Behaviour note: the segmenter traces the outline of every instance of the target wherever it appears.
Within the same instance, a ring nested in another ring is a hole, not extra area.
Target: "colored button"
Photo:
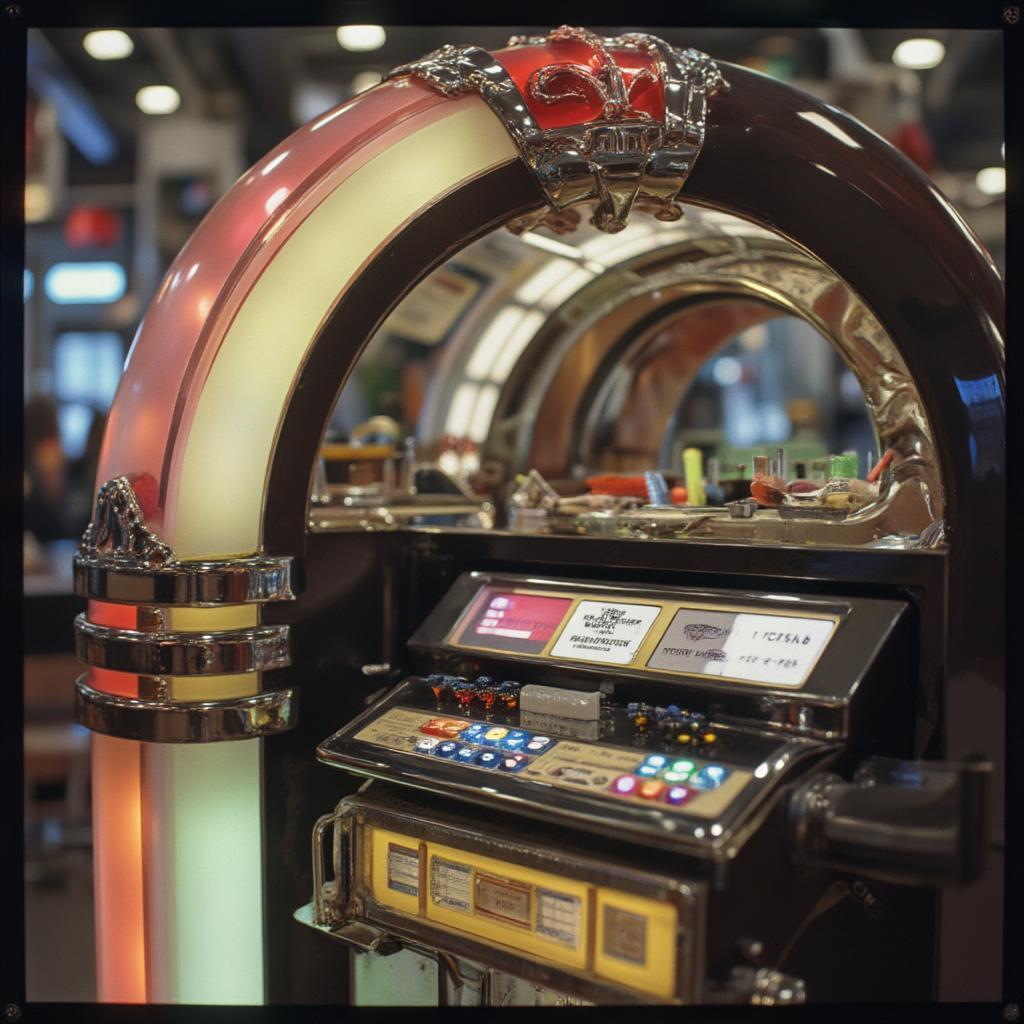
[[[615,779],[611,786],[611,790],[618,795],[627,796],[632,795],[638,787],[640,780],[631,775],[622,775]]]
[[[426,734],[437,736],[444,738],[450,738],[458,735],[465,729],[465,722],[448,719],[435,718],[420,727],[419,731]]]
[[[645,778],[654,778],[658,773],[660,767],[645,763],[639,766],[636,770],[636,774]]]
[[[499,745],[501,749],[513,752],[524,750],[526,744],[525,738],[514,738],[510,736],[499,742]]]
[[[653,800],[658,798],[666,788],[665,783],[655,779],[642,782],[637,789],[637,793],[641,798]]]
[[[486,731],[483,738],[487,741],[497,741],[502,739],[508,735],[509,730],[503,727],[493,727]]]
[[[441,741],[437,738],[433,737],[424,737],[417,740],[414,746],[414,750],[421,753],[428,753],[434,749]]]
[[[468,742],[475,742],[479,740],[487,730],[489,726],[479,723],[472,723],[464,728],[460,734],[460,738]]]
[[[681,759],[673,762],[670,770],[681,775],[685,778],[692,774],[696,770],[696,765],[694,761],[687,759]]]
[[[532,753],[539,753],[547,749],[553,742],[550,738],[542,736],[535,736],[526,744],[526,750]]]
[[[433,755],[445,758],[450,758],[454,757],[460,746],[458,743],[449,741],[440,743],[433,751]]]
[[[729,770],[720,765],[714,764],[704,766],[691,780],[692,784],[703,789],[710,789],[715,788],[721,785],[729,775]]]
[[[644,763],[653,766],[658,769],[662,768],[667,764],[668,760],[666,756],[659,754],[652,754],[647,757]]]
[[[510,772],[517,772],[523,769],[529,762],[529,758],[521,754],[515,754],[502,757],[499,766],[500,770]]]
[[[704,743],[709,744],[714,744],[717,740],[717,735],[713,732],[709,731],[704,733],[701,737]]]
[[[497,768],[501,761],[501,755],[493,751],[485,750],[477,753],[474,758],[472,763],[479,767],[491,769]]]
[[[455,755],[455,760],[464,763],[471,763],[477,752],[476,748],[471,746],[460,746]]]
[[[689,774],[669,770],[661,773],[661,778],[668,783],[673,784],[687,781]]]
[[[665,802],[677,806],[683,805],[691,799],[695,792],[688,787],[679,785],[674,785],[669,787],[664,796]]]

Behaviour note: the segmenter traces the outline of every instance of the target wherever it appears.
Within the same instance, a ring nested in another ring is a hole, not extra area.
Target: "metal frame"
[[[75,684],[75,721],[94,732],[123,739],[155,743],[205,743],[260,738],[293,729],[297,721],[294,691],[290,689],[265,692],[245,697],[216,701],[175,702],[162,699],[139,699],[104,693],[89,686],[83,674]]]
[[[288,626],[267,625],[231,630],[201,632],[145,632],[99,625],[88,620],[84,612],[75,619],[76,656],[90,666],[144,675],[196,676],[271,670],[288,666],[291,662]]]
[[[311,916],[305,907],[296,913],[296,919],[313,926],[357,948],[385,955],[400,945],[432,956],[439,950],[470,959],[542,986],[601,1003],[658,1003],[641,991],[594,978],[580,971],[529,958],[519,952],[443,929],[378,904],[359,880],[365,873],[362,831],[366,826],[376,826],[543,871],[576,878],[585,875],[592,883],[671,903],[679,913],[675,999],[678,1004],[702,1002],[704,971],[703,955],[707,897],[707,883],[640,870],[628,864],[586,855],[545,838],[541,843],[518,827],[515,833],[496,831],[481,833],[473,820],[409,804],[382,787],[364,788],[360,793],[340,801],[333,814],[320,817],[313,830],[314,891]],[[325,835],[330,828],[333,834],[332,864],[335,878],[326,881],[323,868]]]

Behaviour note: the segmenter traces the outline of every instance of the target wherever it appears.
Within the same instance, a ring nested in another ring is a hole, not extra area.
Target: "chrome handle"
[[[328,901],[325,892],[324,849],[324,836],[329,827],[333,833],[336,816],[334,812],[320,817],[315,824],[313,830],[313,901],[315,912],[315,923],[322,925],[331,925],[339,923],[341,919],[337,906]],[[337,879],[332,879],[333,893],[337,894]]]

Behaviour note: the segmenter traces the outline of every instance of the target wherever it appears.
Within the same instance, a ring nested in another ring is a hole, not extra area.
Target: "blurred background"
[[[170,262],[208,210],[245,170],[294,129],[380,80],[389,69],[448,43],[501,48],[510,35],[545,31],[539,27],[348,27],[50,30],[29,32],[25,272],[25,526],[26,891],[29,1000],[94,1000],[87,733],[71,722],[72,682],[81,669],[72,654],[72,619],[84,606],[71,592],[71,556],[90,515],[98,450],[106,415],[138,322]],[[923,169],[975,230],[1002,270],[1004,257],[1003,84],[1002,37],[999,31],[874,29],[722,30],[605,25],[604,35],[643,30],[776,77],[847,110],[894,144]],[[807,360],[782,358],[788,338],[785,323],[741,336],[698,376],[680,411],[690,430],[717,431],[737,451],[798,436],[805,425],[792,380]],[[417,329],[408,327],[408,304],[344,395],[334,422],[343,433],[372,412],[404,421],[402,367],[416,366]],[[826,448],[869,448],[858,383],[836,358],[822,369],[830,394],[813,397],[830,411]],[[484,242],[460,264],[464,281],[487,273],[488,260],[500,262],[500,245]],[[742,388],[757,396],[760,420],[745,418]]]

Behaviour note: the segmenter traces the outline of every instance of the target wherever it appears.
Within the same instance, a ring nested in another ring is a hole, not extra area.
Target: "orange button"
[[[425,734],[446,738],[455,738],[466,727],[466,723],[462,721],[440,718],[436,718],[419,727],[419,731]]]
[[[666,787],[665,783],[655,779],[645,781],[637,788],[637,795],[643,798],[651,800],[658,799]]]
[[[709,731],[704,734],[702,738],[705,743],[709,744],[716,743],[717,737],[715,733]]]

